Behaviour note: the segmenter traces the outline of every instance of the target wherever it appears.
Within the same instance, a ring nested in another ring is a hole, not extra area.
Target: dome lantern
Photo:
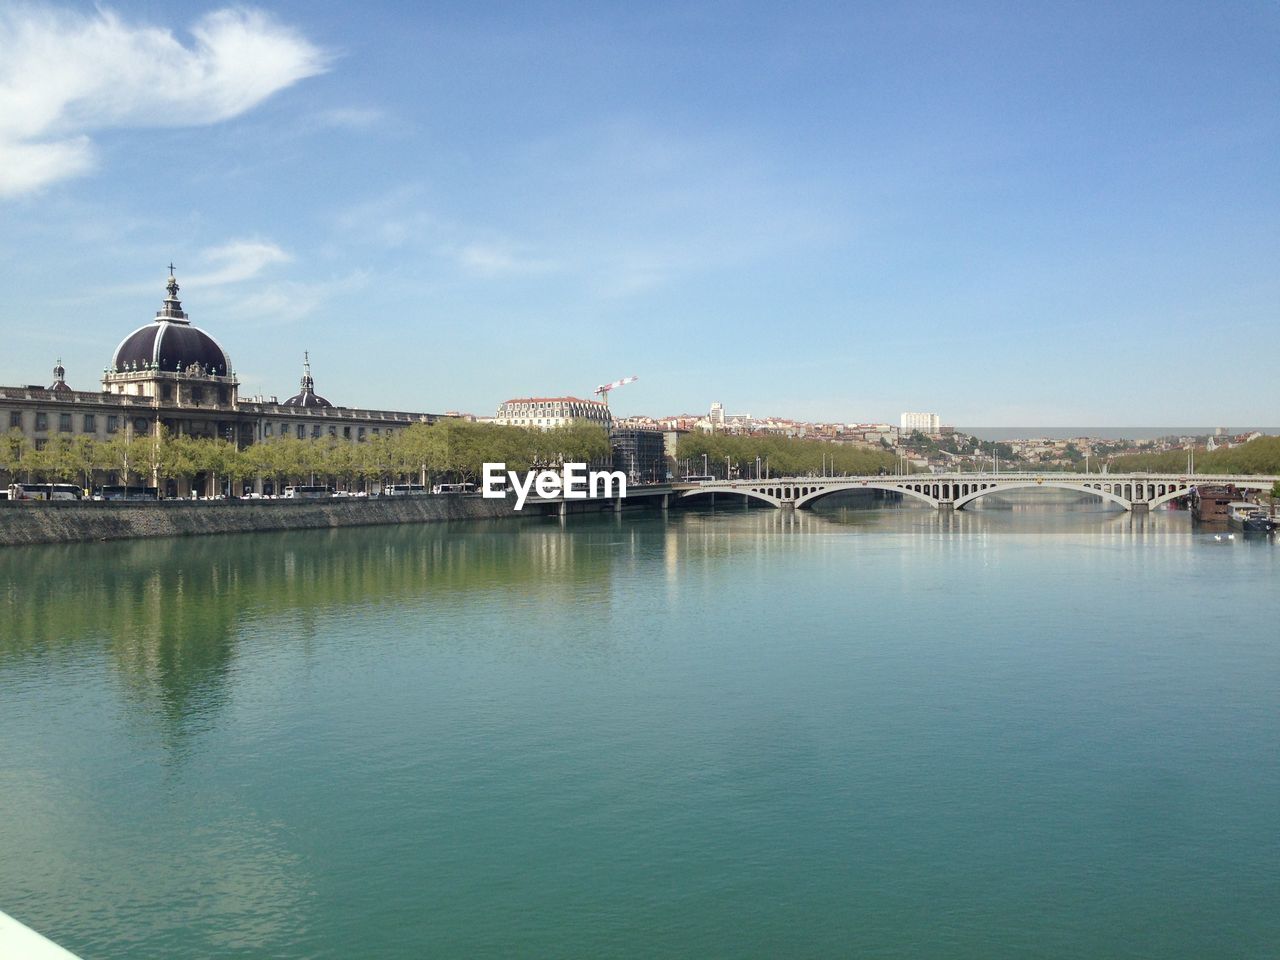
[[[327,399],[316,394],[314,388],[314,381],[311,373],[309,361],[309,351],[304,351],[304,367],[300,385],[300,393],[284,401],[283,406],[319,408],[331,407],[332,405]]]
[[[54,392],[62,392],[72,390],[65,381],[65,370],[59,357],[53,369],[54,382],[48,389]]]

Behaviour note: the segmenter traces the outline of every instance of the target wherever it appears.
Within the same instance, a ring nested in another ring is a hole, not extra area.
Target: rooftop
[[[590,400],[569,396],[562,396],[560,397],[529,397],[515,398],[504,401],[504,404],[521,403],[569,402],[598,404],[604,406],[602,401],[594,400]]]

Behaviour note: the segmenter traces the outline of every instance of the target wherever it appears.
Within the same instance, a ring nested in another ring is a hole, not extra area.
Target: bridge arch
[[[745,497],[747,499],[755,499],[767,503],[776,508],[781,506],[782,500],[763,491],[745,487],[735,487],[726,485],[722,487],[701,487],[679,492],[679,499],[686,499],[690,497],[711,494],[732,494]]]
[[[989,486],[982,486],[978,489],[954,500],[954,507],[959,510],[981,497],[1015,489],[1059,489],[1090,494],[1099,498],[1106,502],[1113,502],[1127,510],[1132,510],[1132,502],[1113,492],[1081,483],[1070,483],[1048,479],[1038,481],[1034,480],[1005,482]]]
[[[825,487],[819,484],[810,485],[809,492],[795,499],[795,507],[800,508],[824,497],[837,493],[864,490],[879,490],[900,494],[920,500],[935,508],[939,507],[939,501],[926,493],[917,490],[905,484],[884,483],[869,480],[853,486],[847,483]]]
[[[1166,483],[1159,485],[1169,488],[1164,492],[1159,494],[1154,498],[1148,502],[1149,509],[1153,509],[1180,498],[1190,496],[1190,484],[1172,484]]]

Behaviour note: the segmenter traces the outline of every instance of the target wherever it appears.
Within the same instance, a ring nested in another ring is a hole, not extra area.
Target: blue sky
[[[186,310],[227,347],[246,394],[292,394],[306,348],[321,392],[340,404],[487,414],[512,395],[589,393],[599,382],[640,375],[612,399],[618,414],[696,412],[721,399],[731,411],[842,421],[895,420],[902,410],[934,410],[957,425],[1256,424],[1280,421],[1280,9],[1273,3],[768,3],[306,3],[251,7],[144,2],[98,6],[7,3],[0,10],[0,384],[45,382],[60,355],[74,387],[93,389],[117,342],[159,308],[168,262],[175,262]]]

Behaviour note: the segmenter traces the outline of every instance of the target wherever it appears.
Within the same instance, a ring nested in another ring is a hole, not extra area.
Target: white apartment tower
[[[941,431],[940,416],[935,413],[919,413],[903,412],[901,416],[901,433],[906,434],[918,431],[927,435],[938,435]]]

